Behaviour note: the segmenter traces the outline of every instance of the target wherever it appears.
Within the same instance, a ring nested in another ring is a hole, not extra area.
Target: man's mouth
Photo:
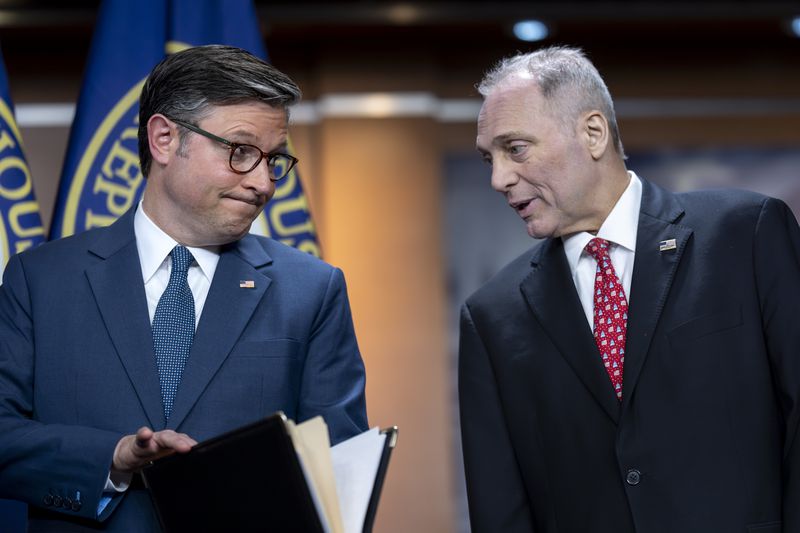
[[[510,206],[521,215],[533,201],[533,199],[529,199],[520,201],[510,202]]]
[[[247,197],[231,196],[227,196],[228,199],[230,199],[249,204],[256,206],[262,205],[261,200],[257,197]]]

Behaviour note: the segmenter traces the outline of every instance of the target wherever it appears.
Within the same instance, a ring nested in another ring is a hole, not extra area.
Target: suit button
[[[629,485],[634,486],[639,484],[641,480],[641,472],[636,469],[628,469],[626,477],[626,483]]]
[[[52,494],[48,494],[44,496],[43,500],[43,504],[46,506],[51,506],[53,503],[53,498]]]
[[[79,500],[74,500],[71,505],[71,509],[76,512],[80,511],[80,510],[82,506],[82,502]]]
[[[62,498],[59,496],[57,495],[53,497],[53,502],[52,502],[55,507],[60,507],[62,504]]]

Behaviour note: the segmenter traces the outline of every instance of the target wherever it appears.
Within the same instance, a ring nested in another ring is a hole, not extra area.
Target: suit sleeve
[[[59,399],[37,397],[35,377],[35,333],[31,300],[22,260],[17,256],[13,256],[5,269],[3,284],[0,288],[0,496],[21,500],[31,505],[71,515],[95,519],[116,444],[122,435],[87,427],[43,423],[36,420],[36,401],[59,401]],[[102,518],[107,517],[118,503],[119,496],[107,506]],[[36,327],[58,328],[57,323]]]
[[[303,373],[298,412],[299,421],[321,414],[328,425],[332,445],[368,429],[365,396],[365,371],[357,343],[343,273],[335,267],[331,272],[322,302],[313,322]]]
[[[463,305],[461,317],[459,356],[459,402],[463,451],[471,527],[474,533],[490,533],[500,531],[507,533],[535,532],[526,491],[521,478],[519,466],[509,436],[496,379],[488,354],[471,316],[468,305]]]
[[[764,333],[785,426],[785,434],[783,455],[783,526],[785,531],[800,531],[800,508],[797,504],[800,499],[800,436],[797,431],[800,426],[800,325],[797,320],[800,315],[800,229],[790,209],[782,201],[769,199],[763,204],[756,229],[754,258],[757,288],[760,301]]]

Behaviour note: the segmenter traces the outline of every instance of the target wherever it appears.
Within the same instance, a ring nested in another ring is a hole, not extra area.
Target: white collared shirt
[[[178,243],[157,226],[146,214],[140,201],[134,217],[134,229],[148,305],[149,318],[152,323],[157,305],[169,281],[171,266],[170,252]],[[205,248],[187,247],[194,257],[188,272],[188,282],[195,301],[195,327],[198,324],[219,259],[219,247],[209,247]]]
[[[630,292],[635,253],[635,249],[642,193],[642,183],[633,171],[628,171],[630,178],[629,184],[595,235],[585,232],[576,233],[566,238],[562,238],[565,252],[575,286],[588,322],[593,331],[593,297],[596,266],[596,261],[583,249],[593,237],[599,237],[609,241],[611,262],[624,287],[626,297],[630,305]]]

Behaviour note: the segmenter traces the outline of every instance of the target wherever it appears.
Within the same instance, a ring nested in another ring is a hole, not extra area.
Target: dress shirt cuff
[[[125,492],[129,487],[133,477],[133,473],[125,473],[115,472],[111,471],[108,476],[104,488],[104,492]]]

